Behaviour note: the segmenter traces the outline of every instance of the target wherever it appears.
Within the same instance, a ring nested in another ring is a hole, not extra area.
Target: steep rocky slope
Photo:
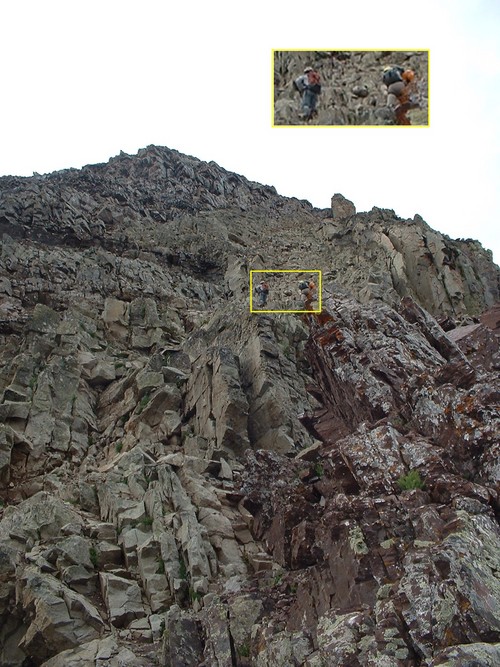
[[[29,178],[0,178],[1,255],[0,260],[0,665],[149,665],[329,665],[494,665],[500,660],[499,405],[500,396],[498,339],[499,269],[475,240],[454,241],[429,228],[422,219],[401,220],[390,210],[356,213],[353,203],[336,194],[329,209],[322,210],[175,151],[151,146],[134,156],[121,155],[104,164]],[[270,284],[269,310],[303,309],[296,280],[314,269],[323,271],[323,311],[317,314],[249,313],[249,270],[263,271]]]
[[[383,67],[393,65],[399,65],[413,70],[417,77],[411,94],[419,106],[409,111],[408,118],[412,125],[428,125],[428,89],[429,83],[427,51],[275,51],[274,56],[274,125],[301,125],[305,124],[330,126],[355,125],[394,125],[397,119],[386,106],[387,90],[381,79]],[[300,99],[292,83],[303,71],[306,66],[313,66],[321,75],[322,87],[316,117],[305,122],[301,116]]]

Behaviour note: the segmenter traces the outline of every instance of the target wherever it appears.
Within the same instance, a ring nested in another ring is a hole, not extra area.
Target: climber
[[[302,95],[302,101],[301,105],[304,119],[309,120],[313,118],[317,113],[316,109],[318,97],[321,92],[320,76],[318,72],[309,66],[304,69],[304,73],[294,81],[294,87]]]
[[[305,310],[311,310],[312,303],[315,299],[315,292],[316,286],[314,282],[313,277],[308,280],[301,280],[298,286],[302,296],[305,306]]]
[[[259,300],[258,304],[261,308],[266,305],[269,292],[269,287],[268,283],[262,280],[259,285],[255,287],[255,292],[259,295]]]
[[[399,66],[394,65],[392,66],[386,66],[383,71],[382,81],[387,87],[387,106],[394,110],[397,125],[410,125],[411,121],[407,118],[406,113],[409,109],[419,107],[412,95],[415,90],[415,73],[410,69],[405,69]]]

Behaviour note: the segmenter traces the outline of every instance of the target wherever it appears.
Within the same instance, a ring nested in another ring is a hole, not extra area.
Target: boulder
[[[19,579],[20,588],[19,601],[29,619],[27,629],[19,644],[22,650],[28,655],[35,655],[39,659],[47,658],[63,650],[75,647],[90,640],[98,638],[104,627],[104,623],[97,609],[83,596],[69,589],[51,575],[38,572],[34,567],[27,567]]]
[[[200,664],[203,659],[203,643],[200,626],[193,615],[189,611],[181,610],[177,605],[173,605],[168,612],[166,616],[165,632],[163,637],[161,658],[163,664],[175,667],[195,667]]]
[[[142,618],[146,616],[146,612],[143,606],[141,592],[137,582],[120,577],[110,573],[100,572],[99,576],[102,594],[105,601],[109,619],[112,625],[118,628],[128,627],[133,620]]]
[[[356,209],[353,203],[340,194],[337,193],[332,196],[331,202],[331,206],[332,216],[334,220],[345,220],[355,215],[356,213]]]

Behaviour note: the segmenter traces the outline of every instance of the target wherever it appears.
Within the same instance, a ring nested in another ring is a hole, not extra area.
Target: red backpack
[[[308,85],[310,90],[316,94],[321,94],[321,88],[320,77],[319,73],[314,70],[312,70],[307,73],[308,79]]]

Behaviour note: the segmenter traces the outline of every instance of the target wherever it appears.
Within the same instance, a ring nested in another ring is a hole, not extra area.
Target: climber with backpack
[[[313,116],[317,115],[316,107],[318,101],[318,97],[321,92],[320,76],[318,72],[309,66],[304,69],[304,73],[293,81],[294,88],[301,94],[301,103],[304,120],[310,120]]]
[[[266,305],[269,292],[269,286],[266,281],[262,280],[259,285],[255,287],[255,291],[259,298],[258,304],[261,308]]]
[[[387,106],[394,110],[397,125],[410,125],[411,121],[407,118],[406,113],[409,109],[418,107],[418,102],[417,104],[410,94],[415,91],[415,73],[410,69],[406,69],[400,66],[393,65],[384,67],[382,79],[387,88]]]
[[[299,282],[298,286],[302,296],[305,306],[305,310],[310,310],[310,307],[315,297],[315,292],[316,286],[311,276],[310,280],[303,279]]]

